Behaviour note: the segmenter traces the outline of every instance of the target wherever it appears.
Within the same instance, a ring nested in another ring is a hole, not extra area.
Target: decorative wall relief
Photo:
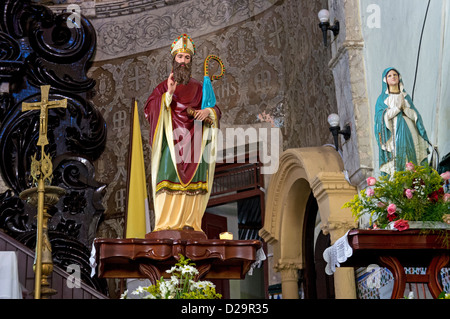
[[[93,22],[98,36],[98,51],[96,59],[101,60],[114,59],[153,50],[164,47],[182,33],[186,33],[195,38],[208,33],[218,31],[224,27],[239,23],[255,16],[273,6],[276,0],[254,0],[250,1],[216,0],[191,0],[189,1],[160,1],[157,5],[148,3],[136,8],[132,11],[126,9],[128,1],[122,1],[122,4],[116,2],[104,5],[98,11],[98,18]],[[121,4],[122,10],[116,10]]]

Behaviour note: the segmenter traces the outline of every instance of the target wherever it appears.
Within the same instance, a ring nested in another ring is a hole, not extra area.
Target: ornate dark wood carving
[[[197,268],[199,272],[196,276],[195,280],[198,281],[198,280],[202,280],[207,274],[211,269],[212,264],[204,264],[202,265],[197,267]]]
[[[143,263],[139,264],[139,272],[143,274],[146,278],[148,278],[153,285],[161,278],[161,274],[158,268],[155,266],[151,264],[141,264]]]
[[[122,239],[96,238],[94,244],[97,252],[96,256],[97,268],[100,278],[148,278],[154,281],[159,279],[160,275],[168,277],[166,270],[170,269],[179,259],[180,253],[191,260],[199,271],[198,278],[203,279],[243,279],[257,258],[257,251],[263,246],[259,240],[250,240],[186,239],[142,239],[136,238]]]
[[[104,281],[90,277],[89,253],[100,220],[104,211],[102,200],[107,185],[96,182],[93,163],[103,152],[106,142],[107,130],[103,117],[87,99],[96,82],[86,75],[96,44],[95,31],[87,18],[80,16],[75,25],[66,24],[70,13],[55,14],[47,7],[27,1],[0,0],[0,7],[0,111],[0,171],[4,182],[11,189],[0,195],[0,228],[32,248],[34,244],[36,209],[20,199],[17,194],[33,186],[30,177],[31,156],[40,150],[36,146],[39,133],[39,111],[21,112],[22,103],[41,100],[40,85],[51,85],[49,100],[68,99],[67,109],[49,109],[48,134],[49,143],[47,150],[53,160],[54,171],[52,185],[64,188],[67,194],[50,210],[49,230],[55,263],[63,267],[73,263],[80,263],[84,279],[94,287],[105,293]]]

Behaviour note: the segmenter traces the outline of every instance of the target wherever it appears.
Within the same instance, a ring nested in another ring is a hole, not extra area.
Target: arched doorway
[[[301,273],[301,281],[305,299],[334,299],[334,276],[330,276],[326,275],[325,270],[326,263],[323,257],[323,252],[331,245],[330,234],[324,234],[319,227],[321,221],[317,201],[312,192],[308,199],[305,211],[305,218],[303,234],[304,268]]]
[[[298,291],[299,271],[306,270],[306,265],[311,259],[305,248],[305,228],[308,221],[306,214],[311,195],[317,202],[318,213],[320,217],[320,229],[324,236],[329,236],[330,243],[333,243],[350,229],[357,225],[349,209],[342,209],[343,204],[353,198],[357,189],[348,183],[343,172],[343,163],[339,154],[334,148],[325,146],[321,147],[290,149],[281,154],[278,171],[271,178],[267,192],[266,212],[264,225],[260,232],[261,237],[269,244],[273,246],[274,266],[275,270],[281,273],[282,292],[283,298],[298,298]],[[334,274],[335,298],[356,298],[353,268],[341,268]],[[320,241],[327,239],[320,236]]]

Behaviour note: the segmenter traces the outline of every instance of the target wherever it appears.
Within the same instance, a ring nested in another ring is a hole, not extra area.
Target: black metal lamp
[[[339,146],[338,141],[338,134],[342,134],[345,140],[348,140],[351,136],[351,130],[350,125],[347,124],[344,129],[345,130],[341,130],[339,124],[339,115],[334,113],[333,113],[328,116],[328,122],[330,126],[330,130],[333,136],[334,140],[335,147],[337,151]]]
[[[322,31],[323,35],[323,39],[325,47],[327,46],[327,31],[330,30],[332,31],[334,36],[337,36],[339,33],[339,21],[336,20],[333,26],[330,26],[329,19],[330,15],[328,10],[327,9],[323,9],[319,11],[318,16],[318,17],[320,21],[319,26]]]

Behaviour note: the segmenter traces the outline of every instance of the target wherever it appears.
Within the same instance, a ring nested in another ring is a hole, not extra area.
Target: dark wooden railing
[[[33,299],[34,281],[34,275],[33,266],[35,255],[34,251],[25,246],[13,238],[9,236],[0,230],[0,251],[15,251],[18,259],[18,266],[19,280],[22,286],[24,299]],[[50,280],[50,287],[56,290],[58,293],[50,298],[55,299],[106,299],[107,297],[86,284],[82,282],[79,288],[69,288],[70,285],[67,285],[67,281],[70,275],[69,273],[54,265],[52,274]]]
[[[240,199],[256,196],[260,196],[264,193],[262,189],[264,184],[263,177],[261,173],[261,164],[257,157],[247,153],[243,158],[234,157],[233,161],[222,163],[217,163],[215,170],[214,181],[209,202],[208,207],[218,206],[226,203],[236,201]]]

